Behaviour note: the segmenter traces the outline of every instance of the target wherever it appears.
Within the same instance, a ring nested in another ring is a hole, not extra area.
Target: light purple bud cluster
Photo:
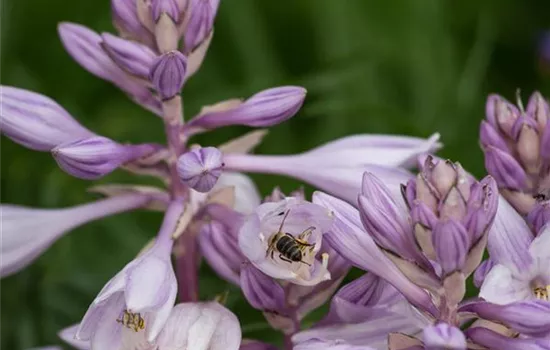
[[[498,95],[489,96],[486,107],[486,120],[481,123],[480,134],[480,139],[485,155],[485,164],[488,171],[495,179],[503,196],[522,214],[527,214],[536,206],[537,201],[542,202],[550,199],[550,108],[547,100],[540,93],[536,92],[531,95],[525,111],[519,99],[517,107]]]

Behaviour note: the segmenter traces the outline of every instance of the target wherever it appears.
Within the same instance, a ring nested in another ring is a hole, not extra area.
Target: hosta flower
[[[177,284],[171,261],[171,251],[173,244],[171,237],[183,212],[183,204],[179,202],[172,202],[166,212],[163,223],[154,245],[148,250],[128,264],[104,286],[87,311],[76,334],[77,339],[90,341],[92,350],[117,349],[123,347],[134,348],[146,348],[151,345],[160,332],[170,315],[177,293]]]
[[[354,204],[361,189],[361,178],[364,171],[369,171],[384,179],[385,183],[397,196],[400,192],[400,185],[412,177],[410,173],[397,167],[414,166],[417,156],[437,150],[440,146],[438,140],[440,135],[436,134],[427,140],[409,137],[364,135],[350,136],[331,142],[302,154],[285,156],[264,156],[244,154],[225,154],[224,161],[227,169],[239,171],[279,174],[294,177],[309,183],[320,189]]]
[[[332,214],[324,208],[317,205],[292,198],[287,198],[282,201],[274,203],[265,203],[259,206],[253,214],[249,215],[240,230],[239,235],[239,245],[242,252],[251,263],[267,275],[277,279],[287,280],[293,283],[304,285],[312,285],[331,278],[327,269],[328,263],[328,255],[323,255],[320,262],[316,256],[321,247],[323,234],[329,229],[332,223]],[[285,244],[280,243],[281,237],[286,237],[282,240]]]
[[[534,238],[527,249],[522,250],[522,247],[509,246],[507,242],[502,244],[507,246],[499,252],[502,254],[492,254],[491,257],[496,264],[486,276],[480,291],[480,296],[486,300],[498,304],[505,304],[518,301],[538,299],[548,301],[550,300],[550,248],[550,227],[546,227],[536,238]],[[521,235],[526,233],[521,231],[513,233]],[[493,242],[495,246],[500,242]],[[518,215],[518,220],[521,220]]]
[[[215,185],[222,172],[223,165],[222,153],[214,147],[205,147],[203,148],[196,148],[189,151],[178,158],[178,174],[182,182],[186,183],[190,187],[200,192],[209,192]]]
[[[20,270],[30,264],[52,244],[58,239],[71,230],[85,223],[115,214],[145,206],[152,198],[146,194],[135,193],[112,197],[94,202],[73,207],[58,209],[39,209],[5,204],[1,206],[2,220],[2,238],[0,266],[0,276],[4,277]]]
[[[525,338],[521,337],[513,338],[507,337],[499,333],[489,329],[481,327],[475,327],[466,331],[467,336],[476,343],[488,349],[493,350],[511,349],[532,350],[550,350],[550,338]]]
[[[485,155],[485,164],[488,171],[496,180],[503,196],[522,214],[526,214],[531,211],[536,202],[535,197],[544,196],[550,187],[550,122],[550,108],[546,99],[540,93],[536,92],[531,95],[526,111],[521,105],[521,101],[518,101],[519,108],[497,95],[490,95],[487,100],[486,111],[486,121],[481,122],[480,139]]]

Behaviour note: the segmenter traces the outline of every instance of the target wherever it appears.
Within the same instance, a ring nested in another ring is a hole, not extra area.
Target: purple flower
[[[361,189],[361,180],[364,172],[369,171],[384,179],[393,194],[400,195],[400,184],[407,182],[412,176],[409,172],[398,168],[404,166],[413,166],[418,155],[434,151],[440,147],[437,134],[426,140],[417,138],[394,136],[359,135],[342,138],[301,154],[285,156],[262,156],[243,154],[225,154],[224,159],[227,169],[252,172],[279,174],[294,177],[309,183],[324,191],[352,203],[356,203],[357,196]]]
[[[464,350],[467,348],[466,339],[464,335],[460,329],[449,325],[445,323],[441,323],[437,325],[425,328],[423,332],[423,336],[424,348],[427,350]]]
[[[216,182],[222,173],[222,169],[224,165],[221,152],[214,147],[207,147],[203,148],[195,148],[179,157],[177,166],[178,170],[178,174],[182,182],[199,192],[208,192],[215,186]]]
[[[25,90],[6,86],[0,86],[0,126],[2,133],[14,141],[26,147],[40,151],[49,151],[60,144],[87,137],[91,137],[95,135],[81,125],[66,111],[54,101],[45,96]]]
[[[261,311],[276,312],[280,312],[284,310],[285,304],[285,291],[281,285],[249,263],[244,263],[240,273],[240,285],[245,297],[251,306]]]
[[[101,35],[102,39],[102,47],[112,60],[122,69],[130,74],[143,79],[148,79],[150,70],[157,55],[149,48],[145,45],[132,41],[123,39],[108,33],[104,33]]]
[[[290,118],[296,114],[301,107],[305,99],[306,91],[304,88],[295,86],[285,86],[265,90],[258,93],[241,103],[237,100],[230,100],[230,104],[219,104],[204,110],[187,124],[189,128],[212,129],[230,125],[243,125],[255,127],[265,127],[278,124]]]
[[[0,276],[3,277],[17,272],[31,263],[55,241],[74,228],[91,221],[122,212],[135,209],[146,205],[151,198],[145,194],[134,193],[114,197],[70,208],[56,209],[37,209],[11,205],[1,205],[2,219],[2,241],[0,267]]]
[[[172,235],[176,230],[178,221],[183,213],[183,204],[179,202],[172,202],[167,210],[155,244],[149,249],[128,264],[107,283],[92,303],[84,317],[75,337],[80,340],[90,340],[92,350],[99,350],[115,348],[143,348],[151,345],[160,332],[170,316],[177,293],[177,281],[171,263]]]
[[[70,23],[61,23],[58,27],[59,34],[65,48],[68,52],[80,65],[91,73],[114,84],[126,93],[137,103],[156,114],[162,115],[160,103],[156,97],[152,94],[145,83],[141,83],[124,71],[116,64],[102,47],[103,39],[99,34],[81,25]]]
[[[194,50],[211,35],[214,21],[219,5],[219,0],[189,0],[188,10],[190,14],[187,23],[184,36],[184,53],[188,53]]]
[[[491,350],[513,349],[530,350],[550,350],[550,339],[546,338],[526,338],[520,337],[516,338],[508,337],[483,327],[475,327],[466,331],[466,335],[476,343]]]
[[[547,226],[550,221],[550,199],[542,202],[537,203],[534,207],[529,213],[527,217],[528,222],[533,229],[533,233],[537,234],[543,230],[545,226]]]
[[[170,17],[173,22],[177,23],[180,19],[180,13],[184,10],[180,8],[178,4],[179,0],[151,0],[151,9],[152,17],[155,22],[159,21],[161,15],[164,13]]]
[[[138,15],[137,5],[137,1],[133,0],[111,0],[111,7],[114,25],[120,33],[122,37],[130,38],[143,43],[152,48],[155,47],[153,35],[141,21]]]
[[[247,217],[239,233],[239,245],[243,254],[250,260],[252,264],[268,276],[301,285],[314,285],[331,278],[328,269],[328,254],[322,254],[322,261],[317,260],[316,256],[321,247],[323,234],[329,229],[332,222],[332,216],[329,211],[317,205],[292,198],[286,198],[285,200],[275,203],[265,203],[259,206],[254,213]],[[277,248],[277,243],[281,236],[289,237],[286,239],[299,239],[304,248],[299,250],[301,254],[298,260],[294,261],[285,256]]]
[[[507,242],[501,242],[501,240],[493,240],[493,248],[505,245],[499,250],[493,249],[490,256],[496,263],[485,278],[479,295],[486,300],[498,304],[506,304],[526,300],[540,299],[550,301],[550,249],[550,226],[547,226],[530,244],[527,249],[519,245],[514,246]],[[513,231],[516,235],[529,234],[524,231]],[[514,230],[513,226],[507,229]]]
[[[550,117],[550,109],[548,103],[540,93],[536,92],[531,95],[526,111],[522,108],[521,101],[518,101],[519,109],[498,95],[490,95],[487,100],[486,111],[486,121],[482,122],[480,132],[480,139],[485,155],[485,164],[488,171],[496,180],[503,196],[522,214],[526,214],[533,208],[535,201],[533,197],[547,190],[548,185],[547,180],[550,175],[550,153],[549,149],[550,129],[547,122]]]
[[[121,145],[107,138],[98,136],[82,139],[72,142],[61,144],[52,149],[52,154],[60,167],[68,173],[76,177],[90,180],[97,179],[106,175],[125,163],[144,157],[154,152],[157,148],[156,146],[147,144],[139,145]]]
[[[185,80],[187,61],[184,55],[178,51],[170,51],[157,57],[152,64],[150,69],[149,78],[162,100],[168,100],[179,94],[183,86]]]

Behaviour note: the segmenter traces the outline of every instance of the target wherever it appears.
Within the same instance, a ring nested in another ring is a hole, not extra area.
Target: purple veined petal
[[[530,301],[523,301],[502,305],[493,304],[483,301],[470,303],[462,307],[460,311],[470,312],[474,312],[480,317],[487,320],[499,322],[504,324],[518,332],[524,335],[536,337],[545,337],[550,334],[550,304],[548,301],[536,300]]]
[[[434,314],[438,314],[432,302],[430,296],[422,289],[413,283],[407,278],[403,274],[389,259],[380,249],[375,243],[372,238],[363,228],[358,211],[350,205],[343,201],[329,195],[319,192],[315,192],[313,196],[313,202],[323,206],[330,210],[334,213],[335,219],[334,223],[329,233],[324,237],[327,241],[337,252],[348,260],[354,265],[364,270],[367,270],[384,278],[398,290],[413,304]]]
[[[159,335],[155,342],[159,349],[197,349],[220,350],[238,350],[241,342],[241,329],[237,317],[224,307],[215,302],[203,302],[199,303],[184,303],[176,305],[173,309],[162,331]]]
[[[493,260],[489,258],[481,263],[476,270],[474,274],[474,284],[477,288],[481,287],[483,283],[485,278],[490,271],[495,265],[494,261]]]
[[[304,88],[296,86],[283,86],[264,90],[252,96],[242,103],[233,108],[221,111],[213,111],[200,114],[192,119],[188,124],[189,127],[196,127],[206,129],[213,129],[225,126],[234,125],[244,125],[254,127],[264,127],[276,125],[294,116],[300,109],[305,99],[306,91]]]
[[[539,131],[544,130],[550,118],[550,107],[547,100],[542,96],[540,92],[535,91],[530,97],[526,110],[529,115],[538,123],[539,127]],[[546,37],[550,40],[550,35]],[[550,51],[550,46],[548,46],[548,47]],[[550,53],[548,57],[550,59]]]
[[[203,224],[198,235],[198,243],[202,254],[214,271],[224,279],[236,285],[240,285],[240,273],[241,265],[246,259],[240,251],[236,238],[231,236],[231,234],[226,226],[217,221]]]
[[[187,80],[197,72],[200,68],[203,62],[213,37],[213,31],[212,31],[203,42],[194,50],[188,54],[187,59],[187,66],[185,80]]]
[[[209,192],[215,185],[218,179],[222,173],[222,169],[224,165],[222,153],[216,147],[206,147],[193,149],[180,156],[177,164],[178,174],[182,182],[199,192]]]
[[[546,338],[510,338],[482,327],[474,327],[476,328],[471,328],[466,331],[466,335],[477,344],[485,347],[491,350],[513,349],[530,350],[550,350],[550,339]]]
[[[91,350],[118,348],[122,345],[122,327],[117,324],[117,320],[124,309],[124,300],[123,293],[119,292],[114,294],[102,304],[96,305],[92,304],[84,316],[75,335],[76,339],[80,341],[89,341],[91,346]]]
[[[547,268],[550,266],[550,251],[547,249],[550,245],[550,225],[546,225],[536,238],[534,239],[529,248],[529,252],[534,262],[534,265],[539,267],[540,270],[546,269],[549,278],[550,276],[550,269]]]
[[[282,313],[285,305],[285,292],[282,286],[272,279],[250,264],[246,263],[241,267],[240,280],[240,286],[245,297],[251,306],[261,311],[268,311]]]
[[[156,146],[147,144],[139,145],[121,145],[107,138],[99,136],[95,136],[59,145],[52,150],[52,154],[59,166],[68,173],[76,177],[90,180],[99,178],[108,174],[126,162],[140,158],[152,153],[156,150]]]
[[[312,339],[302,342],[300,342],[293,347],[293,350],[374,350],[376,349],[369,346],[357,345],[353,345],[346,342],[342,340],[327,340]]]
[[[510,137],[512,136],[512,128],[515,121],[520,115],[519,109],[505,99],[498,95],[492,94],[487,98],[486,109],[486,117],[489,123],[496,129],[503,132]]]
[[[424,329],[423,334],[424,348],[427,350],[439,350],[443,349],[456,350],[466,350],[467,346],[465,337],[460,329],[449,325],[445,323],[441,323]]]
[[[510,154],[491,146],[488,146],[485,151],[485,166],[490,175],[493,176],[499,185],[499,187],[503,187],[516,190],[521,190],[526,186],[527,176],[520,164]]]
[[[244,214],[250,214],[261,204],[260,195],[256,186],[250,177],[240,173],[230,172],[226,172],[224,171],[218,179],[212,191],[214,191],[226,187],[235,187],[235,201],[233,209],[238,212]]]
[[[411,178],[412,174],[406,170],[390,166],[366,164],[363,159],[350,162],[345,166],[332,165],[333,161],[337,164],[341,163],[341,159],[320,156],[316,154],[312,156],[305,154],[293,156],[263,156],[244,154],[224,154],[225,169],[237,171],[285,175],[302,180],[324,191],[355,204],[360,191],[363,173],[368,171],[383,179],[385,184],[396,198],[402,198],[400,186]]]
[[[445,275],[448,275],[455,271],[461,270],[464,266],[471,244],[470,238],[467,231],[461,223],[454,220],[449,220],[444,222],[440,221],[436,226],[433,233],[433,243],[438,261]]]
[[[156,22],[159,20],[162,13],[166,13],[175,23],[179,22],[180,18],[180,14],[184,9],[179,8],[178,0],[151,0],[151,11],[153,20]]]
[[[48,151],[62,143],[71,141],[83,137],[90,137],[94,135],[75,120],[60,106],[54,101],[47,97],[40,94],[25,90],[7,86],[0,86],[0,131],[15,142],[32,149],[40,151]]]
[[[170,51],[157,57],[152,63],[149,74],[149,78],[162,100],[168,100],[179,94],[184,84],[186,73],[187,59],[180,51]]]
[[[293,283],[306,286],[315,285],[330,278],[330,274],[327,269],[329,257],[324,254],[321,255],[322,261],[317,260],[315,256],[319,252],[322,242],[322,235],[329,229],[332,222],[332,214],[324,208],[315,204],[291,198],[287,198],[279,203],[264,203],[257,208],[255,213],[247,217],[239,232],[239,246],[242,252],[250,261],[256,267],[264,273],[272,278],[288,280]],[[300,259],[296,261],[291,261],[276,250],[274,245],[269,245],[280,230],[313,245],[308,249],[303,250]]]
[[[523,219],[502,196],[499,196],[498,207],[495,220],[488,234],[488,249],[491,259],[497,264],[502,264],[521,271],[525,269],[530,265],[532,260],[528,253],[529,246],[533,240],[533,236],[529,228]]]
[[[155,46],[153,35],[141,22],[137,13],[137,9],[136,0],[111,0],[111,8],[113,16],[113,22],[118,31],[121,32],[122,36],[134,39],[143,43],[152,48],[156,47]]]
[[[185,30],[184,39],[185,46],[184,47],[184,53],[188,53],[192,51],[203,42],[209,36],[212,31],[214,21],[219,5],[219,0],[190,0],[188,6],[188,13],[189,13]]]
[[[17,272],[31,263],[54,242],[72,229],[91,221],[118,213],[138,208],[145,205],[149,200],[149,196],[144,194],[129,194],[109,198],[71,208],[55,209],[37,209],[11,205],[1,205],[2,223],[2,240],[0,268],[0,276],[4,277]]]
[[[530,276],[526,275],[526,271],[517,271],[500,264],[496,264],[486,276],[480,289],[479,296],[484,299],[490,302],[501,305],[528,299],[532,296]]]
[[[157,55],[149,48],[145,45],[132,41],[123,39],[108,33],[104,33],[101,35],[102,39],[102,47],[113,61],[122,69],[130,74],[144,79],[148,79],[150,69]]]
[[[479,182],[474,183],[471,187],[471,193],[470,198],[468,198],[467,208],[468,212],[464,221],[465,226],[470,235],[472,244],[475,245],[478,240],[484,236],[493,223],[497,215],[499,199],[498,186],[495,180],[491,176],[487,176]]]
[[[491,146],[501,150],[507,152],[509,151],[508,147],[505,141],[499,133],[495,129],[492,125],[485,121],[482,121],[480,127],[480,141],[482,145],[486,147]]]
[[[79,327],[79,323],[63,329],[58,333],[59,337],[68,344],[75,348],[79,350],[90,350],[91,348],[90,342],[88,341],[77,340],[75,337],[77,331]]]

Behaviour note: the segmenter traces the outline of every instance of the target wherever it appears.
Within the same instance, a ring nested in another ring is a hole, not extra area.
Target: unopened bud
[[[217,149],[213,147],[207,147],[194,149],[186,153],[179,157],[177,166],[180,179],[186,184],[197,191],[202,192],[208,192],[213,188],[222,172],[223,165],[223,157],[221,152]]]
[[[513,156],[508,153],[493,147],[488,147],[485,152],[485,166],[491,176],[492,175],[495,179],[500,187],[516,190],[521,190],[525,185],[527,180],[525,171]]]
[[[435,228],[432,237],[437,259],[441,266],[445,275],[447,275],[462,268],[465,262],[471,242],[467,231],[461,223],[451,219],[444,222],[439,222]]]
[[[133,41],[126,40],[108,33],[104,33],[102,36],[103,41],[102,46],[112,60],[121,68],[130,74],[142,78],[147,79],[152,65],[155,59],[156,55],[153,51],[146,46]]]
[[[184,52],[188,53],[195,50],[202,42],[208,38],[212,30],[214,21],[219,4],[219,0],[191,0],[188,7],[188,11],[190,11],[190,16],[185,29],[184,42]]]
[[[180,16],[181,11],[176,0],[151,0],[151,11],[153,20],[156,22],[158,21],[162,13],[166,13],[172,20],[175,23],[179,22]]]
[[[178,51],[171,51],[156,58],[151,67],[149,78],[162,100],[167,100],[179,94],[183,86],[185,80],[186,66],[186,59],[184,55]]]
[[[284,290],[281,285],[277,283],[274,279],[266,275],[251,264],[247,263],[244,263],[241,269],[240,278],[240,283],[242,291],[250,305],[258,310],[272,312],[280,312],[284,306],[285,294]]]
[[[511,138],[512,136],[512,129],[516,119],[520,117],[520,112],[518,108],[500,96],[496,95],[490,95],[487,100],[486,107],[486,115],[487,119],[492,126],[499,129]]]
[[[534,119],[526,117],[521,117],[516,120],[513,127],[514,140],[517,142],[516,147],[518,153],[519,159],[529,173],[538,173],[540,152],[540,137],[537,128],[537,124]]]
[[[550,108],[548,102],[544,98],[539,92],[534,92],[531,96],[528,103],[527,108],[527,113],[531,115],[537,122],[538,126],[540,132],[542,132],[550,119]]]

